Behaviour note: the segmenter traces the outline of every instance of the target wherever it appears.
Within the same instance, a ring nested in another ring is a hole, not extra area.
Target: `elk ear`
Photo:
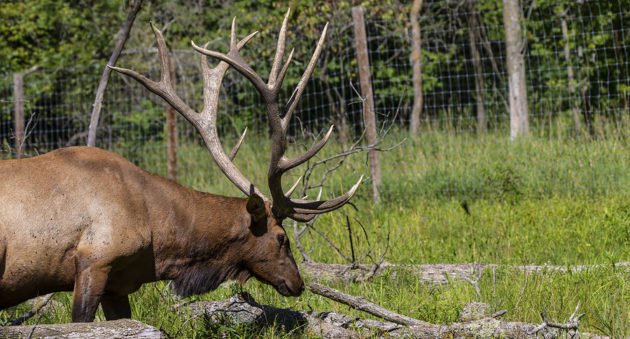
[[[246,208],[248,212],[251,216],[254,222],[258,222],[262,220],[266,217],[266,210],[264,200],[260,196],[253,192],[249,196],[247,203]]]

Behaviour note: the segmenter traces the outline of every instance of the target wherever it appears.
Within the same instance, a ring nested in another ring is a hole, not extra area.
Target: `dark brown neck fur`
[[[191,190],[171,182],[164,182],[160,194],[168,194],[169,204],[160,208],[155,208],[155,214],[151,219],[156,221],[153,231],[153,239],[156,268],[156,278],[160,280],[169,279],[174,281],[174,289],[177,294],[183,296],[204,293],[217,288],[222,282],[232,279],[248,280],[249,276],[242,266],[241,256],[233,250],[242,247],[249,235],[250,217],[246,210],[246,199],[220,196]]]

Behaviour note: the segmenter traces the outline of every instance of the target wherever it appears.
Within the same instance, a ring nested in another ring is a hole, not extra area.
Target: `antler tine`
[[[286,197],[290,197],[297,187],[300,182],[302,178],[302,176],[300,176],[289,190],[286,191],[285,195]]]
[[[294,214],[321,214],[335,210],[341,207],[349,201],[354,195],[358,189],[363,179],[362,175],[352,188],[344,194],[331,200],[326,200],[308,201],[300,199],[289,199],[289,204]]]
[[[302,164],[310,159],[324,147],[332,134],[335,125],[331,125],[331,126],[323,138],[312,146],[312,147],[303,154],[297,158],[292,160],[283,159],[278,165],[280,171],[285,172]]]
[[[282,124],[285,131],[290,121],[292,115],[295,110],[303,92],[314,69],[316,63],[322,51],[325,39],[327,33],[328,23],[327,23],[324,28],[321,34],[318,42],[314,52],[304,73],[292,95],[288,101],[285,115],[282,119]]]
[[[232,161],[233,161],[241,147],[242,143],[243,142],[247,132],[247,128],[245,128],[242,134],[237,142],[232,149],[229,155],[229,159]]]
[[[276,85],[274,89],[276,93],[279,92],[280,89],[286,74],[289,66],[292,60],[294,49],[292,49],[281,71],[276,80]]]
[[[199,120],[198,114],[179,97],[176,92],[173,85],[169,70],[169,51],[165,43],[161,31],[151,23],[151,26],[157,42],[161,68],[161,74],[159,82],[154,81],[132,70],[108,65],[109,68],[120,73],[131,77],[143,85],[152,92],[161,97],[195,126]]]
[[[156,39],[160,61],[161,67],[161,72],[160,81],[167,84],[171,85],[172,83],[170,68],[169,51],[164,39],[162,32],[151,22],[150,25]]]
[[[230,44],[230,50],[232,50],[236,45],[236,17],[233,17],[232,23],[231,25]]]
[[[267,97],[269,92],[266,84],[262,79],[240,55],[237,50],[231,50],[229,54],[222,53],[205,49],[196,45],[193,41],[192,44],[193,48],[199,52],[205,55],[216,58],[229,64],[246,77],[255,87],[263,97]]]
[[[278,73],[280,70],[280,65],[281,65],[284,53],[286,41],[286,31],[287,27],[288,19],[290,15],[290,7],[285,16],[282,24],[281,29],[278,35],[278,39],[275,56],[269,76],[268,83],[269,88],[275,88],[277,83],[278,88],[281,86],[282,82],[281,80],[277,81],[278,79]]]

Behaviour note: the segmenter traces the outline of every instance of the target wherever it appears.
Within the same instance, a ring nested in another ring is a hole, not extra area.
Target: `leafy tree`
[[[26,1],[9,0],[0,3],[0,73],[16,72],[37,65],[51,69],[80,65],[88,65],[96,61],[107,60],[115,39],[115,34],[124,14],[123,0],[99,1],[80,1],[48,0]]]

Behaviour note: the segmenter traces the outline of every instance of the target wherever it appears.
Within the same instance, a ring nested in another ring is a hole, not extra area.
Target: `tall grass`
[[[481,296],[477,296],[471,285],[460,280],[437,286],[422,284],[412,275],[403,271],[379,277],[362,284],[330,283],[335,287],[364,297],[400,313],[433,322],[442,323],[455,321],[466,303],[473,301],[487,302],[494,310],[507,309],[506,320],[540,322],[539,312],[546,311],[550,319],[565,321],[579,302],[586,315],[581,330],[615,336],[630,336],[630,278],[627,270],[614,267],[611,263],[630,260],[630,149],[626,138],[557,138],[538,135],[511,143],[506,136],[496,134],[478,135],[427,130],[417,138],[406,140],[401,146],[381,154],[383,178],[382,202],[376,206],[370,200],[369,185],[363,185],[353,202],[354,206],[320,217],[316,224],[317,230],[337,243],[342,252],[350,254],[345,216],[351,218],[357,255],[377,257],[386,251],[387,261],[405,264],[475,262],[505,264],[553,264],[557,265],[604,264],[603,268],[568,274],[523,274],[502,266],[494,272],[486,272],[480,281]],[[133,317],[165,329],[170,335],[186,337],[212,336],[213,331],[222,331],[233,337],[263,336],[268,337],[283,336],[282,331],[272,328],[259,333],[251,329],[207,328],[202,321],[188,321],[170,308],[175,302],[169,292],[164,295],[157,292],[165,289],[164,283],[148,284],[132,296]],[[204,147],[188,143],[179,148],[181,183],[195,189],[230,195],[241,195],[217,169]],[[251,281],[244,287],[260,302],[283,307],[360,314],[345,307],[309,293],[299,298],[283,298],[267,286]],[[265,137],[250,135],[237,158],[236,165],[264,191],[270,145]],[[325,183],[324,198],[334,196],[349,188],[360,174],[370,175],[365,155],[349,158]],[[344,258],[330,248],[322,237],[311,231],[302,240],[312,259],[323,262],[343,262]],[[166,162],[162,145],[146,144],[135,161],[143,168],[164,175]],[[63,303],[63,308],[40,319],[45,322],[70,321],[70,306],[68,293],[55,297]],[[237,287],[233,285],[195,298],[216,300],[228,297]],[[402,132],[392,132],[383,145],[394,144],[406,137]],[[332,142],[319,157],[324,157],[342,149],[342,145]],[[284,179],[287,187],[302,173],[297,168]],[[295,154],[309,145],[294,145],[290,153]],[[370,244],[359,229],[359,221],[365,228]],[[322,175],[324,169],[317,169],[312,178]],[[7,319],[16,309],[0,314]],[[314,188],[308,192],[311,197],[318,193]]]

